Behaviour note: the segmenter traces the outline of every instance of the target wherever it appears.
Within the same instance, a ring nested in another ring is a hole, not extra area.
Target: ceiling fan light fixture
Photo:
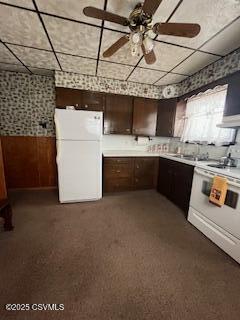
[[[143,42],[143,43],[145,50],[146,54],[147,54],[152,51],[154,47],[154,43],[152,39],[148,36],[145,36]]]
[[[139,56],[140,54],[142,42],[142,34],[138,32],[132,32],[130,36],[130,40],[131,54],[133,56]]]
[[[141,44],[142,40],[142,36],[141,34],[137,32],[133,32],[131,35],[131,39],[132,43],[137,45]]]

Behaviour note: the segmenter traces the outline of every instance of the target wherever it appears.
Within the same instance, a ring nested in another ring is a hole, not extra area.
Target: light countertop
[[[240,179],[240,167],[236,168],[232,167],[231,168],[221,169],[207,166],[209,165],[207,164],[216,163],[216,161],[195,161],[182,158],[175,157],[174,154],[168,153],[164,154],[164,153],[151,152],[134,150],[106,150],[104,151],[103,152],[103,156],[106,157],[159,157],[164,158],[175,161],[194,166],[210,171],[214,172],[214,173],[228,176],[236,179]]]
[[[215,173],[218,174],[225,176],[231,177],[236,179],[240,179],[240,168],[238,167],[231,167],[223,169],[211,167],[208,166],[206,162],[204,163],[198,163],[197,166],[199,168],[207,170]],[[211,163],[210,161],[209,164]]]
[[[141,151],[135,150],[107,150],[103,151],[103,156],[106,157],[159,157],[168,159],[176,161],[190,165],[195,166],[196,166],[197,161],[194,161],[186,159],[174,157],[174,154],[168,153],[166,154],[154,152]]]

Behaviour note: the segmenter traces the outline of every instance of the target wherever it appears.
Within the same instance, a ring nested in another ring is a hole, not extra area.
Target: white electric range
[[[188,221],[191,223],[204,234],[223,250],[239,263],[240,263],[240,168],[234,168],[222,169],[210,167],[205,164],[203,165],[199,165],[195,167],[191,194],[190,205],[188,215]],[[209,202],[209,197],[213,179],[215,175],[226,177],[228,182],[228,189],[225,203],[221,208]]]

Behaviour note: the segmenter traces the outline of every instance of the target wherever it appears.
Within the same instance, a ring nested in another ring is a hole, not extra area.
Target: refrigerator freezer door
[[[86,111],[77,110],[55,109],[55,114],[56,136],[57,140],[101,140],[102,134],[103,120],[103,116],[102,112]]]
[[[57,140],[57,156],[58,174],[59,196],[60,203],[71,202],[76,202],[96,200],[102,198],[102,165],[101,142],[97,141],[71,141]]]

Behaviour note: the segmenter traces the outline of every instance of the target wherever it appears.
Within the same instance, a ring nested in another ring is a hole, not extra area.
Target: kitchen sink
[[[190,155],[176,154],[178,155],[174,155],[174,157],[188,160],[193,161],[206,161],[209,159],[205,156],[199,155]]]

